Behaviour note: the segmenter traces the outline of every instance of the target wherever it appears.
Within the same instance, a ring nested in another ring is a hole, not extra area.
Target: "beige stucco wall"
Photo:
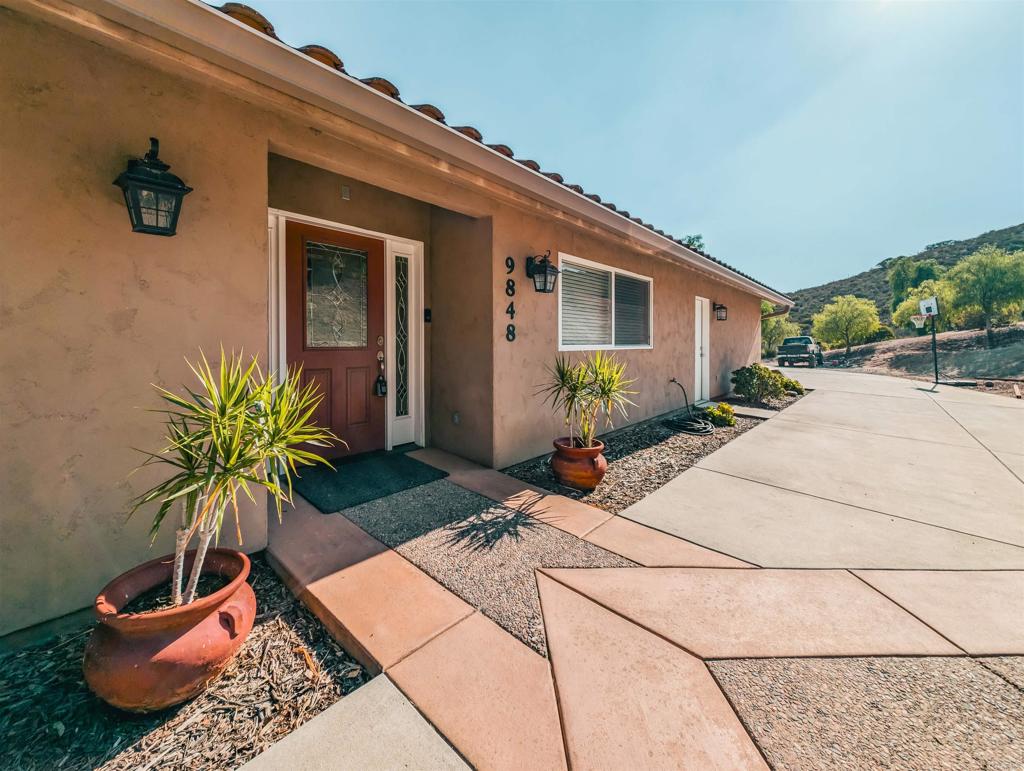
[[[155,71],[141,72],[100,48],[0,9],[0,102],[5,106],[0,128],[0,163],[6,183],[0,189],[0,326],[0,457],[0,634],[86,606],[105,582],[134,564],[173,550],[172,527],[148,547],[149,510],[125,523],[127,502],[159,477],[149,471],[128,477],[142,457],[130,448],[158,449],[162,444],[160,417],[145,410],[159,406],[151,382],[173,389],[191,377],[182,358],[203,348],[214,355],[219,345],[265,355],[267,336],[266,139],[247,129],[248,111],[241,103]],[[150,134],[161,138],[161,154],[195,190],[185,201],[178,236],[167,238],[132,233],[120,190],[111,184],[130,156],[145,152]],[[250,508],[244,515],[245,548],[260,549],[266,542],[266,513]],[[234,544],[233,528],[227,527],[223,543]]]
[[[493,399],[493,347],[490,335],[490,300],[492,241],[492,221],[488,218],[474,219],[435,207],[433,211],[431,241],[432,264],[429,280],[432,287],[432,333],[429,354],[432,375],[429,419],[431,444],[487,465],[493,462],[494,440]]]
[[[730,390],[729,373],[734,369],[756,360],[760,341],[760,299],[670,262],[637,252],[589,234],[532,215],[502,208],[495,218],[495,237],[493,296],[495,399],[495,467],[500,467],[550,451],[552,438],[565,432],[560,417],[539,408],[538,386],[546,380],[546,369],[558,354],[558,294],[537,294],[524,272],[524,255],[551,250],[553,257],[561,252],[653,278],[653,349],[616,351],[615,355],[627,364],[629,376],[636,380],[628,421],[616,420],[617,425],[657,415],[682,405],[680,390],[668,380],[675,375],[692,395],[694,378],[694,308],[697,295],[728,306],[729,321],[710,323],[711,396],[722,395]],[[505,341],[507,297],[505,293],[505,257],[516,256],[516,342]],[[576,360],[587,353],[573,352],[565,354]]]
[[[713,394],[728,390],[728,371],[757,358],[759,299],[628,245],[478,178],[354,126],[237,83],[228,94],[200,67],[167,51],[159,57],[138,47],[147,43],[104,27],[111,48],[0,8],[0,95],[6,110],[0,125],[0,165],[8,182],[0,193],[0,454],[0,634],[83,607],[106,580],[142,560],[170,550],[170,531],[147,548],[148,512],[125,524],[127,501],[157,478],[152,472],[127,477],[139,458],[130,448],[160,446],[159,419],[144,409],[158,405],[149,383],[175,388],[190,377],[181,357],[222,344],[265,356],[267,343],[267,204],[426,242],[426,299],[435,320],[427,326],[428,430],[431,443],[498,467],[547,451],[561,421],[538,406],[536,389],[557,352],[556,297],[534,293],[523,271],[525,255],[552,249],[654,277],[655,349],[622,353],[640,392],[631,419],[648,417],[679,405],[670,375],[692,383],[693,295],[728,304],[730,320],[711,324]],[[119,190],[111,184],[129,156],[144,152],[150,134],[161,137],[161,154],[191,186],[176,238],[131,234]],[[505,341],[505,258],[516,258],[517,341]],[[246,549],[259,549],[266,540],[263,508],[245,513]],[[352,185],[352,200],[341,201],[338,174]]]

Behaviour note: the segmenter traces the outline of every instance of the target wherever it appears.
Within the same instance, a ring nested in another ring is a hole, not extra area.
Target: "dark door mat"
[[[301,469],[301,477],[294,480],[294,489],[323,513],[332,513],[405,490],[438,480],[448,476],[446,472],[410,458],[403,452],[392,451],[366,454],[348,459],[333,461],[334,469],[324,466],[308,467]]]

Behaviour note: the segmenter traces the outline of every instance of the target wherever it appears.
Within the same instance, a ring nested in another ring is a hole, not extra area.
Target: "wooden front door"
[[[341,445],[324,454],[332,458],[380,449],[385,447],[386,397],[375,395],[374,385],[382,369],[385,328],[384,315],[385,243],[379,240],[289,221],[286,227],[286,342],[289,367],[302,365],[304,382],[315,381],[325,396],[315,419],[349,444],[347,450]]]

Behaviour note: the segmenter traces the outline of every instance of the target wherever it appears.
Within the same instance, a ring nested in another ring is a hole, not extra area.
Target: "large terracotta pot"
[[[95,694],[113,706],[133,712],[151,712],[185,701],[203,690],[208,682],[221,673],[251,631],[255,615],[255,595],[246,580],[250,571],[250,561],[243,553],[225,549],[209,549],[204,562],[203,573],[224,576],[230,583],[214,593],[197,599],[188,605],[142,614],[121,613],[120,609],[146,591],[171,580],[173,569],[173,554],[150,561],[123,574],[105,586],[95,601],[95,612],[99,622],[86,647],[83,665],[85,680]],[[190,550],[185,557],[185,579],[186,583],[196,553]]]
[[[584,491],[594,489],[602,480],[607,470],[608,464],[602,453],[605,448],[604,443],[597,441],[594,447],[582,448],[573,446],[567,436],[554,441],[555,452],[551,459],[550,464],[555,476],[561,484]]]

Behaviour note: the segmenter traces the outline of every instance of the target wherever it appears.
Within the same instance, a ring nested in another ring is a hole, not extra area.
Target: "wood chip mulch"
[[[250,636],[228,669],[202,694],[186,704],[152,715],[137,716],[117,711],[93,697],[82,679],[81,662],[89,628],[40,646],[25,649],[0,657],[0,769],[34,770],[95,769],[122,771],[129,769],[235,769],[370,679],[370,675],[334,642],[320,622],[296,600],[261,556],[254,556],[249,580],[256,592],[258,613]]]
[[[549,467],[550,454],[505,469],[505,473],[534,485],[581,501],[614,514],[619,513],[659,488],[725,444],[763,421],[737,416],[734,427],[718,427],[712,435],[697,436],[679,432],[664,425],[665,420],[686,414],[684,409],[617,430],[601,437],[607,446],[604,454],[609,464],[605,478],[595,490],[586,493],[558,484]],[[786,404],[775,406],[786,406],[795,399],[787,398]]]

